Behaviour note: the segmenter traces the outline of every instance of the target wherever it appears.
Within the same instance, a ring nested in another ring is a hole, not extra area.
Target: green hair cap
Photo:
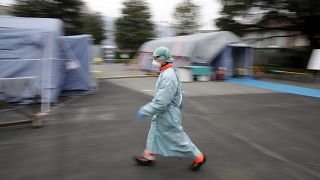
[[[156,49],[153,53],[153,57],[160,57],[158,58],[162,61],[169,62],[173,62],[173,58],[172,58],[170,50],[166,47],[160,47]]]

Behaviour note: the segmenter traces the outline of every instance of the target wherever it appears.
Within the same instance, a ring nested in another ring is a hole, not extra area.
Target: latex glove
[[[147,115],[145,114],[140,110],[138,110],[137,115],[137,120],[144,120]]]

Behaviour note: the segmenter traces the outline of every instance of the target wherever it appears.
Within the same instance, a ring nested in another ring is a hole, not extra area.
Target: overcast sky
[[[149,6],[151,10],[152,15],[152,19],[157,23],[172,23],[174,10],[178,3],[182,2],[182,0],[144,0],[149,3]],[[221,6],[218,0],[193,0],[193,2],[200,6],[201,14],[201,19],[202,29],[214,29],[214,25],[213,20],[219,17],[219,13]],[[122,3],[126,0],[82,0],[87,3],[88,7],[93,10],[100,12],[104,15],[114,17],[118,17],[121,15]]]
[[[151,10],[153,22],[160,23],[168,24],[173,22],[173,15],[175,7],[179,3],[183,0],[144,0],[149,3],[149,6]],[[200,7],[200,18],[201,16],[200,22],[202,26],[201,30],[202,29],[215,29],[213,20],[219,17],[219,12],[221,8],[220,0],[191,0],[195,3]],[[122,3],[126,0],[83,0],[91,10],[97,11],[101,13],[106,16],[114,17],[118,17],[121,15]],[[9,4],[13,2],[13,0],[0,0],[0,4]]]

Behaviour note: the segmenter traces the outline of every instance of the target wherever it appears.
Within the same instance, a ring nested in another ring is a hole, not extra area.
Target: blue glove
[[[137,115],[137,120],[144,120],[144,118],[148,115],[144,114],[141,110],[138,110]]]

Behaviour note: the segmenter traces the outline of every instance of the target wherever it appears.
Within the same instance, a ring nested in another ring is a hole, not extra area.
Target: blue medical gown
[[[178,156],[197,157],[200,153],[199,149],[194,145],[188,136],[184,131],[181,122],[181,114],[180,107],[183,99],[182,93],[181,84],[177,77],[175,70],[173,68],[169,68],[161,72],[156,84],[155,94],[153,100],[139,109],[145,113],[145,114],[153,116],[150,129],[148,135],[146,148],[149,152],[165,156]]]

